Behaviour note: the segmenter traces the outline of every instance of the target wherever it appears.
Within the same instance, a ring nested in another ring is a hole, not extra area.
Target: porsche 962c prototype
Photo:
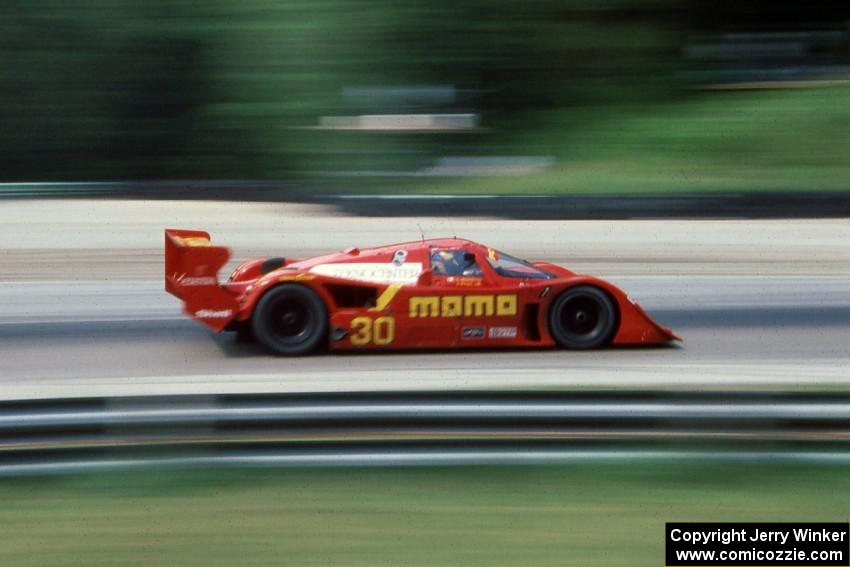
[[[241,263],[224,283],[219,283],[218,272],[230,258],[229,249],[212,245],[208,232],[168,228],[165,232],[165,290],[182,300],[185,312],[214,331],[237,331],[256,340],[277,355],[303,355],[317,350],[494,348],[499,347],[559,347],[569,349],[590,349],[612,345],[648,345],[680,340],[671,330],[655,322],[621,290],[606,281],[591,276],[580,275],[553,264],[521,260],[481,244],[457,238],[423,240],[365,249],[350,248],[342,252],[307,259],[261,258]]]

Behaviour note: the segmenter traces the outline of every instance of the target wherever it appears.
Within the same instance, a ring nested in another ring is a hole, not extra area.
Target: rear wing
[[[221,331],[236,317],[238,305],[236,299],[219,285],[217,274],[231,256],[228,247],[212,246],[209,233],[203,231],[179,229],[165,229],[165,290],[183,301],[184,312],[216,331]]]

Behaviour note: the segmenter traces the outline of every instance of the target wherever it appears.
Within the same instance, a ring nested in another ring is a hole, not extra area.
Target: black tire
[[[251,329],[256,339],[269,350],[278,355],[294,356],[307,354],[316,349],[327,338],[328,324],[327,309],[319,296],[309,288],[298,284],[284,284],[267,291],[256,305],[251,321]]]
[[[606,345],[611,341],[618,326],[618,311],[613,300],[601,289],[591,286],[578,286],[566,290],[554,300],[550,308],[548,320],[550,333],[560,346],[572,349],[591,349]]]

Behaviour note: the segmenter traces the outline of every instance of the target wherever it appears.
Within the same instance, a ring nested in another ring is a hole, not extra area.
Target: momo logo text
[[[457,317],[464,316],[468,317],[483,316],[513,316],[517,314],[517,296],[513,294],[489,295],[480,294],[478,295],[469,295],[423,296],[411,297],[409,303],[409,317],[414,318],[437,317]]]

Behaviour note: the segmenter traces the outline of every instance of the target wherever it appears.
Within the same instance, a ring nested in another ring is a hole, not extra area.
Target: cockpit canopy
[[[431,269],[435,275],[452,276],[481,277],[483,273],[476,259],[476,255],[465,248],[439,248],[433,247],[430,252],[430,263]],[[500,276],[514,278],[551,279],[552,275],[536,267],[527,261],[505,254],[488,247],[486,260],[493,270]]]

